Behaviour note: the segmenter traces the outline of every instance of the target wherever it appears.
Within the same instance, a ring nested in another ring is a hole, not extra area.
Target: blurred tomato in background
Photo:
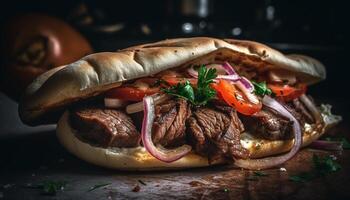
[[[40,14],[24,14],[12,18],[6,23],[2,39],[2,53],[4,51],[3,70],[2,90],[13,99],[18,100],[25,89],[37,76],[52,68],[68,64],[77,60],[84,56],[93,52],[92,48],[87,40],[78,32],[72,27],[60,19],[46,15]]]

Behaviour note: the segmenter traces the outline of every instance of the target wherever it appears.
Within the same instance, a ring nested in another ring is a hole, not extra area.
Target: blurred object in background
[[[248,40],[252,40],[264,43],[285,53],[307,54],[316,58],[323,62],[327,67],[328,79],[309,90],[319,96],[326,96],[341,97],[343,93],[338,85],[348,78],[347,73],[343,73],[347,58],[346,52],[349,41],[349,31],[346,25],[348,18],[347,3],[338,1],[334,2],[311,0],[307,1],[297,0],[293,1],[281,0],[239,0],[235,1],[229,0],[174,0],[128,1],[86,1],[82,0],[62,1],[55,0],[49,1],[40,0],[34,1],[13,0],[8,2],[0,10],[4,17],[0,17],[0,23],[18,14],[31,12],[38,13],[47,13],[65,21],[78,30],[86,37],[96,52],[107,51],[113,51],[135,45],[169,38],[201,36],[207,36]],[[65,55],[70,55],[67,51]]]
[[[112,20],[115,19],[109,15],[112,13],[108,13],[105,9],[100,8],[100,5],[92,2],[88,3],[84,2],[79,2],[71,8],[71,11],[68,16],[68,20],[72,22],[76,26],[80,29],[86,32],[94,33],[109,34],[116,34],[124,29],[124,23],[117,20]]]
[[[50,16],[39,14],[26,14],[13,17],[6,23],[2,39],[2,52],[4,52],[2,82],[2,90],[12,98],[18,100],[21,94],[30,83],[39,75],[52,68],[71,63],[88,54],[92,53],[92,49],[89,43],[83,36],[62,20]]]
[[[210,34],[213,28],[212,21],[208,20],[212,17],[214,4],[213,0],[181,0],[179,1],[167,1],[165,6],[167,7],[165,14],[169,17],[168,22],[164,27],[167,31],[169,35],[176,37],[176,35],[189,35],[187,36],[196,35],[205,35]]]

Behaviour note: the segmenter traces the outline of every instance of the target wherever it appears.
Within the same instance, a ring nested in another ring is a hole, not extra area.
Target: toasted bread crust
[[[20,116],[23,122],[32,125],[43,124],[46,115],[53,111],[62,109],[74,102],[97,95],[111,88],[120,86],[123,81],[151,75],[167,69],[173,68],[195,62],[200,62],[210,53],[213,57],[224,54],[227,59],[255,67],[259,69],[283,68],[297,74],[301,80],[307,83],[313,83],[325,78],[325,68],[321,63],[314,59],[305,56],[293,55],[289,56],[260,43],[249,41],[244,41],[228,39],[224,40],[214,38],[200,37],[195,38],[183,38],[166,40],[154,43],[135,46],[115,52],[107,52],[92,54],[85,57],[71,64],[54,69],[38,77],[28,88],[21,101],[19,108]]]

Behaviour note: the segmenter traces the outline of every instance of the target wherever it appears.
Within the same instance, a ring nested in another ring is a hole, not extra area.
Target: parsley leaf
[[[266,95],[271,95],[272,93],[271,89],[268,88],[266,84],[266,82],[262,82],[258,83],[259,82],[252,81],[252,83],[254,86],[254,93],[257,95],[263,96]]]
[[[40,186],[42,187],[43,193],[43,194],[48,195],[56,195],[57,191],[62,190],[63,190],[67,183],[64,181],[44,181]]]
[[[175,86],[171,87],[168,89],[162,89],[164,92],[170,95],[176,96],[182,98],[183,98],[195,104],[195,97],[194,90],[189,81],[188,80],[184,83],[179,83]]]
[[[97,184],[92,187],[87,191],[90,192],[101,187],[107,186],[111,184],[112,183],[104,183],[100,184]]]
[[[25,188],[34,189],[38,189],[42,190],[42,193],[40,194],[47,195],[56,195],[58,191],[60,191],[64,190],[67,184],[67,182],[65,181],[60,181],[46,180],[38,184],[33,184],[29,183],[23,186]]]
[[[328,156],[321,158],[314,154],[313,156],[313,160],[315,168],[320,174],[325,175],[329,173],[338,171],[341,167],[338,163],[334,161],[333,157],[329,156]]]
[[[260,171],[255,171],[253,172],[254,176],[259,176],[257,177],[262,176],[267,176],[269,175],[265,173]]]
[[[216,73],[216,69],[210,68],[211,69],[207,69],[203,64],[199,69],[198,74],[197,87],[195,95],[196,99],[196,105],[204,105],[211,99],[215,97],[216,93],[216,91],[210,87],[210,83],[213,83],[215,78],[217,77]]]
[[[253,174],[248,177],[247,176],[247,180],[252,181],[257,181],[258,179],[258,177],[270,176],[268,174],[261,171],[254,171]]]
[[[344,138],[332,138],[328,137],[324,139],[327,141],[340,141],[342,144],[343,149],[350,149],[350,143],[347,139],[343,137]]]
[[[341,166],[334,160],[332,156],[330,156],[320,157],[314,154],[313,157],[313,162],[314,166],[312,171],[308,172],[304,172],[300,173],[297,175],[290,176],[289,179],[290,181],[299,182],[306,182],[326,175],[337,171],[341,169]]]
[[[168,88],[162,88],[162,92],[163,91],[168,94],[171,95],[186,99],[196,106],[205,105],[210,99],[214,98],[216,94],[215,90],[210,87],[210,83],[213,83],[217,75],[216,74],[216,69],[207,69],[203,64],[199,69],[198,73],[197,88],[194,88],[188,80],[184,83],[179,83],[175,86]]]

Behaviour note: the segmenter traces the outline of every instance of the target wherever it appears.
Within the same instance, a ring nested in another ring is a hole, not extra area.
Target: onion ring
[[[282,164],[293,157],[298,151],[300,148],[302,144],[302,140],[301,129],[300,125],[296,118],[290,113],[279,103],[277,101],[266,95],[265,95],[263,99],[263,104],[268,107],[276,111],[283,116],[288,118],[289,119],[293,122],[294,142],[292,149],[287,153],[280,156],[271,157],[258,159],[240,159],[236,160],[234,164],[239,167],[252,170],[258,170],[270,168]]]
[[[159,145],[157,146],[156,147],[152,140],[152,129],[153,123],[155,116],[155,104],[154,100],[152,96],[146,96],[148,97],[144,97],[143,101],[144,107],[144,116],[142,124],[141,136],[143,144],[146,150],[153,156],[159,160],[165,162],[169,162],[167,163],[173,162],[181,158],[190,152],[192,148],[190,145],[186,145],[186,144],[176,148],[172,149],[167,149]]]

